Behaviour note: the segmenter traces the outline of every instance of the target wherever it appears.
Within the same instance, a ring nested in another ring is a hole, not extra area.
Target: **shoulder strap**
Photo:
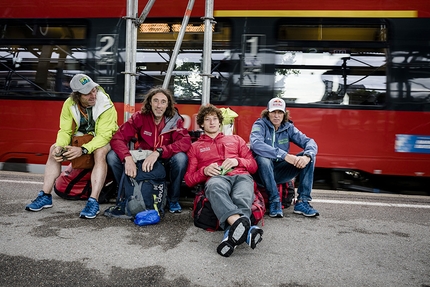
[[[72,116],[72,137],[75,133],[76,125],[76,123],[73,118]]]
[[[90,169],[83,169],[77,176],[70,181],[65,190],[65,194],[67,195],[70,194],[71,191],[76,183],[78,183],[87,173],[91,171]],[[87,185],[85,186],[84,191],[91,183],[91,181],[88,181]]]

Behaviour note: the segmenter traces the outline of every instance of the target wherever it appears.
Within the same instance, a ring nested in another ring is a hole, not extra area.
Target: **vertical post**
[[[127,115],[127,120],[135,111],[135,103],[136,81],[136,62],[137,40],[137,31],[138,27],[135,19],[132,24],[134,24],[131,35],[131,40],[132,46],[131,44],[130,71],[130,107],[129,111]],[[133,3],[133,17],[137,17],[138,9],[138,0],[134,0]]]
[[[203,16],[205,29],[204,34],[203,62],[203,70],[201,74],[203,78],[202,87],[202,105],[208,104],[210,101],[210,78],[212,77],[211,68],[211,63],[212,41],[212,24],[215,23],[213,16],[213,0],[206,0],[205,11],[205,18]]]
[[[175,45],[173,53],[170,59],[168,68],[163,84],[163,88],[168,88],[171,76],[172,73],[175,66],[177,56],[179,52],[182,42],[188,23],[193,8],[194,2],[194,0],[189,0],[185,13],[181,26],[181,28],[177,39]]]
[[[135,24],[135,20],[137,16],[138,2],[137,0],[127,0],[127,6],[126,29],[126,51],[125,70],[124,93],[124,122],[134,113],[135,105],[135,91],[136,81],[135,77],[136,65],[136,61],[137,31]]]

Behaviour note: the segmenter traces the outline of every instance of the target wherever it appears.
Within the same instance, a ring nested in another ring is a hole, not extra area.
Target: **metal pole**
[[[130,107],[129,112],[127,116],[127,120],[135,111],[135,103],[136,81],[136,62],[137,40],[137,35],[138,25],[136,21],[138,20],[136,20],[138,13],[138,0],[133,0],[133,17],[136,17],[133,22],[134,26],[131,32],[131,53],[130,62],[131,60],[130,67]]]
[[[213,4],[214,6],[213,0],[206,0],[205,11],[205,18],[203,16],[205,29],[204,34],[203,62],[203,70],[201,74],[203,78],[202,87],[202,105],[208,104],[210,101],[210,78],[212,77],[211,68],[211,63],[212,41],[212,26],[215,22],[213,16]]]
[[[163,88],[168,88],[172,72],[175,66],[176,60],[186,29],[193,8],[194,2],[194,0],[189,0],[187,8],[184,16],[179,34],[175,44],[174,50],[171,59],[170,59],[168,68],[163,84]]]
[[[127,121],[131,114],[134,113],[135,99],[135,79],[131,76],[135,76],[135,72],[136,68],[135,59],[137,40],[137,30],[134,24],[137,14],[138,0],[127,0],[127,6],[126,29],[126,53],[125,66],[124,95],[124,122]]]
[[[132,6],[131,2],[134,0],[127,0],[127,5],[126,28],[126,44],[125,67],[124,90],[124,122],[128,119],[127,115],[129,106],[129,102],[130,74],[129,75],[130,67],[130,56],[131,50],[127,47],[130,47],[131,43],[131,41],[130,32],[133,26],[132,25],[132,19],[131,21],[132,15]]]
[[[141,14],[137,22],[138,24],[142,24],[144,22],[152,7],[155,2],[155,0],[149,0]]]

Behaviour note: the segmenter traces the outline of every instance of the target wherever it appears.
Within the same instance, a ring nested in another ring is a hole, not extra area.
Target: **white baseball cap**
[[[70,84],[71,89],[75,92],[78,92],[85,95],[85,94],[89,94],[93,88],[99,86],[98,84],[93,81],[90,77],[84,74],[77,74],[71,79]]]
[[[285,113],[286,105],[285,101],[283,99],[279,98],[272,98],[269,102],[267,108],[269,112],[272,112],[276,110],[279,110]]]

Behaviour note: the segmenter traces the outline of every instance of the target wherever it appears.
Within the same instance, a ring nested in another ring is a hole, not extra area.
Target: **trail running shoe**
[[[180,202],[170,202],[169,205],[169,211],[172,213],[181,213],[182,211],[182,209],[179,203]]]
[[[80,214],[80,218],[92,219],[96,217],[100,210],[99,209],[99,205],[96,199],[90,197],[87,202],[86,205]]]
[[[283,213],[282,206],[281,202],[271,202],[270,204],[269,215],[270,217],[275,218],[281,218],[283,217]]]
[[[51,208],[52,206],[52,196],[50,195],[45,194],[43,191],[40,191],[36,199],[31,202],[33,203],[28,204],[25,209],[29,211],[33,211],[36,212],[41,210],[45,208]]]
[[[229,235],[229,241],[233,243],[235,245],[239,245],[246,241],[250,226],[250,219],[243,215],[235,221],[231,226],[229,230],[228,237]]]
[[[253,249],[255,249],[256,245],[262,241],[263,230],[259,227],[255,225],[250,227],[246,241],[247,244]]]
[[[295,204],[294,211],[295,214],[299,214],[303,215],[307,217],[312,217],[319,216],[319,212],[312,207],[308,202],[303,202],[303,201]]]
[[[224,257],[229,257],[233,252],[236,247],[236,245],[232,242],[229,241],[229,232],[230,228],[227,228],[224,233],[224,236],[222,241],[217,248],[217,253]]]

